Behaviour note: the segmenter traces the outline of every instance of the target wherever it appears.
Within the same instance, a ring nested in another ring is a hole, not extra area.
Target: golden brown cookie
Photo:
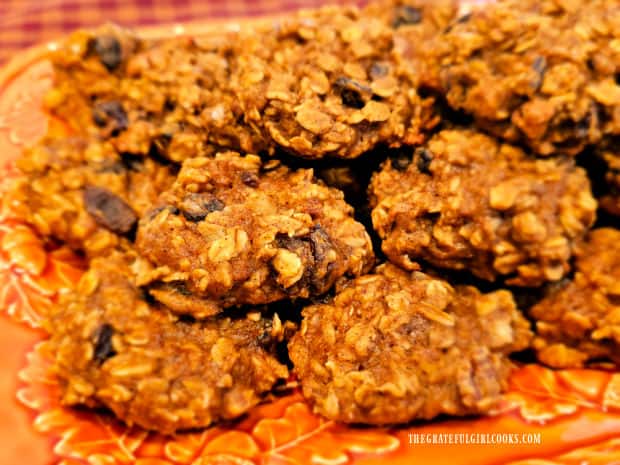
[[[383,240],[382,248],[390,260],[408,269],[415,269],[417,260],[423,260],[437,267],[468,271],[485,280],[505,279],[508,283],[521,286],[535,286],[562,278],[569,271],[569,262],[576,242],[582,238],[594,221],[597,203],[592,196],[588,179],[584,170],[576,167],[572,159],[564,158],[537,159],[529,156],[517,147],[502,143],[472,129],[442,130],[424,146],[411,151],[410,156],[388,160],[372,181],[369,192],[375,207],[372,213],[373,225]]]
[[[128,425],[137,424],[149,430],[168,433],[190,428],[206,427],[216,421],[237,418],[263,399],[277,381],[287,378],[289,370],[276,359],[275,345],[283,336],[285,327],[275,315],[271,321],[256,313],[236,318],[220,318],[198,321],[180,318],[161,305],[153,305],[136,285],[132,268],[135,257],[118,253],[92,260],[90,269],[82,278],[75,291],[64,297],[46,324],[51,337],[44,348],[55,360],[54,369],[60,380],[63,405],[105,406]]]
[[[611,138],[598,145],[596,149],[596,154],[602,162],[604,173],[604,184],[602,196],[599,200],[600,206],[607,212],[616,216],[620,216],[620,147],[619,149],[620,138]]]
[[[400,65],[406,69],[425,89],[438,89],[438,77],[441,64],[437,58],[438,50],[438,38],[449,28],[471,12],[470,2],[463,0],[381,0],[370,2],[362,11],[362,15],[383,20],[385,24],[394,29],[394,46],[396,53],[400,58]]]
[[[45,100],[52,113],[68,123],[74,130],[101,137],[110,142],[118,151],[141,155],[155,154],[178,162],[188,158],[213,154],[221,147],[253,152],[265,149],[265,145],[251,128],[243,122],[243,115],[230,83],[239,38],[237,33],[226,31],[196,37],[178,36],[162,39],[142,39],[132,32],[118,27],[109,26],[90,31],[79,31],[70,36],[51,57],[55,72],[54,87]]]
[[[89,257],[103,255],[133,236],[139,218],[155,201],[160,193],[172,185],[176,168],[162,164],[152,159],[119,154],[108,142],[91,141],[79,136],[56,137],[49,136],[27,151],[16,162],[23,175],[9,194],[21,216],[34,227],[42,236],[62,241],[74,249],[85,252]]]
[[[234,86],[238,93],[246,120],[262,134],[286,151],[308,158],[334,157],[354,158],[380,144],[395,146],[423,141],[423,130],[437,124],[431,109],[432,99],[422,99],[417,92],[417,79],[402,66],[395,46],[393,28],[381,18],[361,14],[357,8],[327,7],[319,10],[305,11],[279,21],[272,27],[264,28],[244,38],[243,47],[238,61],[239,67]]]
[[[483,294],[473,287],[462,286],[454,288],[444,281],[419,272],[408,273],[390,264],[378,267],[375,273],[357,278],[338,289],[336,295],[324,303],[304,308],[301,330],[289,341],[289,353],[306,398],[313,404],[315,411],[330,419],[348,423],[383,424],[405,423],[415,419],[430,419],[441,414],[462,415],[485,413],[497,406],[511,367],[507,354],[527,348],[531,335],[529,324],[516,308],[512,295],[504,290]]]
[[[153,296],[174,310],[201,316],[216,313],[223,307],[245,304],[263,304],[287,298],[310,297],[323,294],[340,278],[357,276],[368,270],[375,261],[369,237],[364,227],[352,218],[353,209],[344,201],[341,192],[314,179],[312,170],[303,169],[292,171],[273,160],[264,165],[258,156],[226,152],[211,158],[195,158],[185,162],[172,189],[162,194],[156,205],[140,222],[136,242],[138,250],[153,265],[141,271],[141,283],[149,285]]]
[[[489,3],[456,23],[438,38],[424,45],[441,65],[438,77],[441,89],[452,107],[473,116],[477,125],[509,141],[523,143],[541,155],[558,154],[576,154],[589,144],[599,141],[603,135],[618,134],[620,130],[620,87],[618,80],[620,53],[616,45],[620,37],[617,26],[620,21],[620,6],[616,0],[569,1],[553,0],[504,0]]]
[[[537,336],[533,344],[540,361],[554,367],[580,367],[592,362],[611,362],[620,366],[620,231],[616,229],[602,228],[593,230],[582,244],[577,248],[574,277],[558,285],[541,301],[531,308],[529,313],[536,321]]]

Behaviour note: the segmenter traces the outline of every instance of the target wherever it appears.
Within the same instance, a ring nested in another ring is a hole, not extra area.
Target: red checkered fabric
[[[24,48],[58,38],[77,28],[97,26],[102,23],[111,21],[127,26],[134,26],[187,22],[189,21],[269,15],[332,3],[363,3],[363,0],[0,0],[0,63],[4,62]]]

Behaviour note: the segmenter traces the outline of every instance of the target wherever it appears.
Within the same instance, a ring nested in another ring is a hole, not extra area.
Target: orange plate
[[[99,465],[128,464],[142,465],[305,464],[441,464],[598,465],[620,464],[620,373],[585,370],[554,371],[535,365],[524,366],[512,375],[510,390],[497,414],[490,417],[420,423],[397,429],[375,428],[352,428],[321,419],[313,414],[297,392],[258,407],[238,423],[174,437],[164,437],[135,428],[128,428],[106,415],[88,411],[63,408],[58,401],[58,386],[50,370],[50,363],[37,351],[36,342],[46,336],[37,328],[39,320],[59,292],[75,283],[84,265],[66,249],[46,251],[35,233],[26,225],[14,219],[6,195],[0,201],[0,463],[6,465],[86,464]],[[25,53],[0,72],[0,192],[16,175],[11,162],[19,156],[22,148],[44,134],[49,122],[42,110],[42,98],[51,84],[53,72],[42,47]],[[214,25],[191,24],[185,31],[193,33],[204,31]],[[180,32],[160,27],[145,32],[160,35]],[[491,442],[499,437],[503,444],[465,444],[466,440]],[[433,439],[444,444],[428,444]]]

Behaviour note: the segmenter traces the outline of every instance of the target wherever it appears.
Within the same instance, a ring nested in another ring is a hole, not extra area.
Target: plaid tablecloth
[[[110,21],[129,26],[177,23],[190,21],[264,15],[333,3],[364,3],[364,0],[0,0],[0,65],[26,47],[54,39],[80,27],[90,27]]]

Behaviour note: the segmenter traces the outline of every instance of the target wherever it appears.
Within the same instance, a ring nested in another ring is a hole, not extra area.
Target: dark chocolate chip
[[[195,213],[194,213],[187,211],[183,211],[183,214],[185,218],[189,221],[194,222],[199,222],[205,219],[208,214],[207,212]]]
[[[225,205],[222,201],[216,198],[213,198],[205,203],[204,206],[205,210],[209,213],[215,212],[216,211],[220,211],[224,209]]]
[[[283,248],[292,251],[301,250],[305,246],[305,242],[303,238],[297,237],[291,237],[286,234],[282,233],[278,233],[276,236],[276,241],[278,248]]]
[[[100,225],[118,234],[127,234],[133,231],[137,221],[137,216],[131,207],[121,198],[112,192],[104,188],[95,186],[87,186],[84,190],[83,198],[86,210],[94,219]]]
[[[392,25],[395,29],[405,25],[412,25],[419,24],[422,20],[422,11],[420,8],[416,8],[412,6],[405,5],[396,9]]]
[[[164,104],[164,111],[171,112],[175,110],[176,106],[176,102],[172,101],[174,100],[166,99],[165,103]]]
[[[92,117],[95,124],[100,127],[104,127],[107,125],[108,119],[108,115],[100,108],[95,107],[92,111]]]
[[[286,249],[297,255],[305,264],[306,270],[301,280],[296,285],[304,286],[310,284],[313,288],[314,292],[320,294],[327,291],[329,286],[333,283],[330,281],[333,264],[330,258],[330,252],[334,250],[334,246],[328,233],[318,224],[313,226],[308,234],[302,236],[292,237],[282,233],[276,235],[276,242],[278,247]]]
[[[418,169],[421,173],[428,174],[432,174],[430,170],[430,166],[432,162],[433,158],[432,154],[429,150],[422,148],[418,148],[415,153],[416,161],[416,165]]]
[[[112,71],[120,65],[122,61],[122,48],[120,42],[113,36],[106,35],[95,38],[93,46],[95,52],[98,56],[102,64],[110,71]]]
[[[189,314],[182,314],[178,316],[178,321],[181,323],[188,324],[192,325],[196,323],[196,318]]]
[[[371,94],[371,89],[345,77],[338,77],[334,84],[335,89],[339,94],[344,105],[354,108],[359,109],[363,108],[366,102],[365,102],[363,94]]]
[[[411,152],[405,149],[401,149],[403,150],[398,150],[391,154],[390,155],[391,165],[395,170],[400,171],[405,171],[410,164],[411,164],[412,158]]]
[[[363,108],[365,104],[359,93],[357,91],[350,89],[344,89],[340,92],[343,103],[347,106],[354,108],[359,109]]]
[[[115,135],[128,128],[128,117],[121,103],[117,101],[104,101],[96,104],[92,111],[92,116],[94,123],[101,128],[109,127],[113,135]]]
[[[588,135],[592,126],[593,120],[596,120],[597,114],[597,110],[593,105],[590,110],[581,120],[577,122],[575,129],[577,134],[577,137],[582,138],[586,138]]]
[[[437,212],[429,212],[427,213],[422,215],[422,219],[424,219],[428,221],[433,224],[437,222],[440,218],[441,217],[441,213]]]
[[[241,173],[241,180],[246,186],[254,188],[258,187],[259,183],[259,181],[257,175],[253,173],[248,171],[245,171]]]
[[[193,193],[185,196],[185,197],[179,206],[184,216],[188,221],[197,222],[204,220],[210,213],[223,210],[225,208],[225,204],[220,200],[207,193]]]
[[[167,159],[168,148],[172,139],[172,134],[160,134],[153,139],[151,144],[149,148],[149,157],[153,158],[159,161],[163,160],[169,163]]]
[[[114,329],[110,324],[104,323],[96,330],[93,336],[94,342],[94,359],[100,364],[101,364],[116,354],[112,344],[112,337],[114,333]]]
[[[316,265],[322,263],[325,259],[330,251],[334,248],[330,237],[326,231],[321,226],[317,224],[312,229],[309,236],[312,254]]]
[[[598,116],[596,107],[592,106],[589,112],[582,119],[575,121],[569,118],[562,120],[557,126],[557,132],[563,136],[562,140],[555,143],[555,145],[558,149],[571,150],[576,146],[579,146],[588,135],[593,124],[593,121],[598,121]]]
[[[144,157],[138,156],[125,152],[120,154],[121,159],[123,164],[126,168],[126,169],[131,171],[138,172],[142,170],[144,166],[144,161],[145,161]]]

